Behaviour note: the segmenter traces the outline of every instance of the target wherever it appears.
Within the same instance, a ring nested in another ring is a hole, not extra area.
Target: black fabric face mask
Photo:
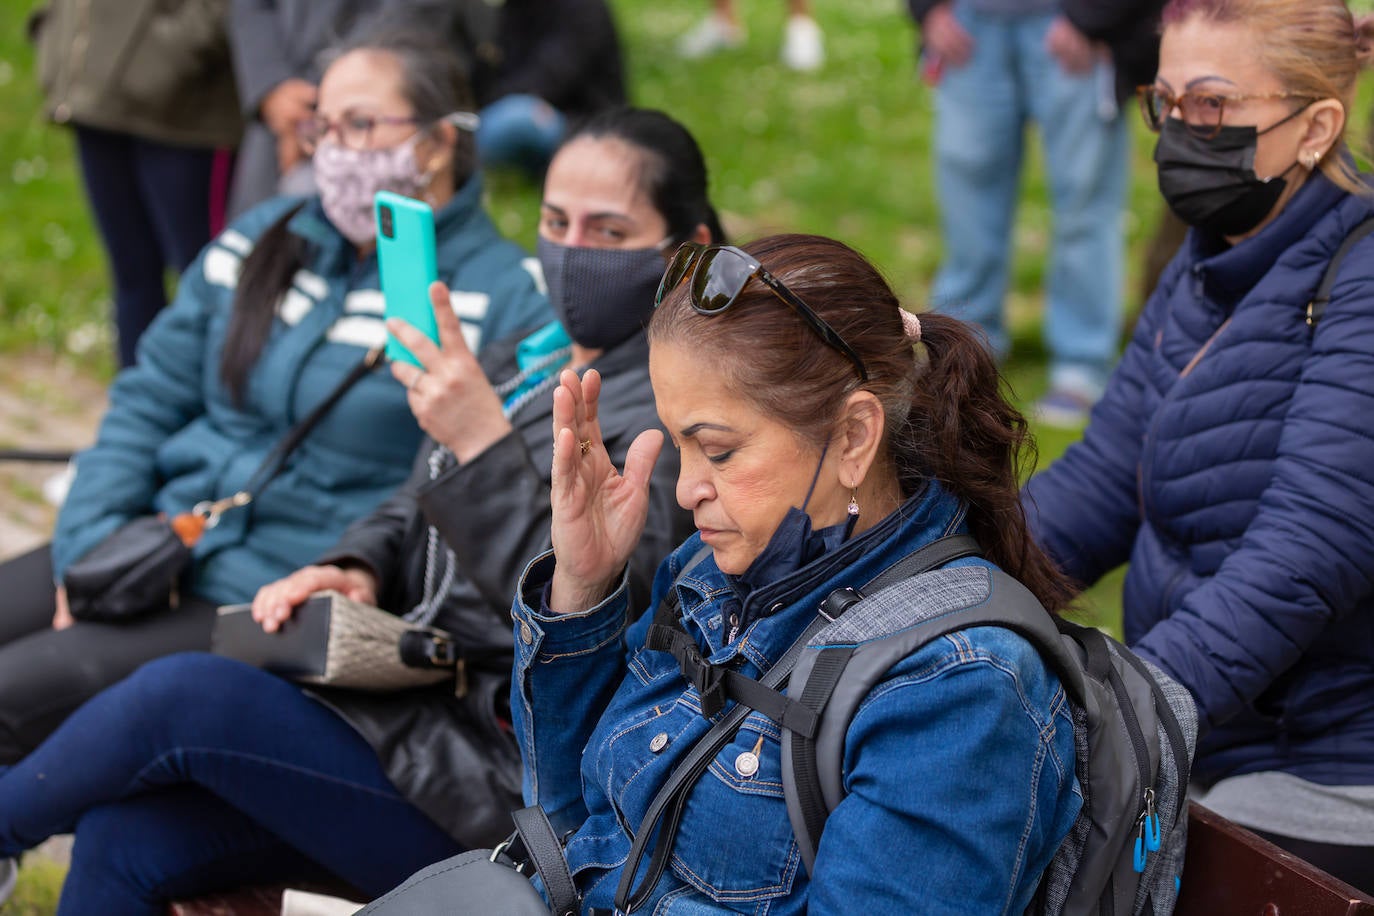
[[[1286,188],[1285,176],[1292,167],[1269,179],[1260,179],[1253,170],[1258,137],[1297,115],[1302,109],[1261,132],[1252,126],[1223,126],[1215,136],[1208,138],[1199,137],[1181,120],[1168,118],[1161,129],[1154,156],[1158,169],[1158,185],[1165,200],[1176,215],[1189,225],[1224,236],[1242,235],[1257,226],[1272,210]]]
[[[541,237],[537,240],[537,253],[544,275],[551,307],[570,337],[582,346],[595,349],[608,349],[628,339],[644,327],[653,312],[655,295],[666,264],[660,248],[620,249],[602,249],[564,246]]]

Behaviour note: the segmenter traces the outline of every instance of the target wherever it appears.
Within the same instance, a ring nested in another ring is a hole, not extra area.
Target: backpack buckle
[[[856,604],[864,598],[857,590],[849,587],[844,587],[833,591],[822,601],[818,608],[818,613],[828,621],[834,622]]]

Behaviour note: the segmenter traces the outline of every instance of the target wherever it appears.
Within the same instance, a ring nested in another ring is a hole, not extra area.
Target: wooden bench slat
[[[1374,916],[1374,899],[1214,812],[1196,803],[1189,805],[1188,843],[1176,916]]]

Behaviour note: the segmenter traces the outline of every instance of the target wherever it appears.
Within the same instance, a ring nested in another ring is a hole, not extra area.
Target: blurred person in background
[[[1053,217],[1046,281],[1043,333],[1050,357],[1049,392],[1035,408],[1040,420],[1059,426],[1080,427],[1103,390],[1117,354],[1122,321],[1124,242],[1122,219],[1127,184],[1128,134],[1120,108],[1137,84],[1152,78],[1158,43],[1156,29],[1161,0],[907,0],[912,15],[921,26],[921,73],[937,87],[935,137],[937,185],[940,190],[944,259],[930,294],[936,308],[981,325],[997,355],[1005,357],[1010,345],[1003,314],[1011,263],[1012,230],[1028,120],[1036,123],[1043,146]]]
[[[492,24],[486,0],[229,0],[228,35],[245,130],[234,171],[229,203],[230,218],[277,194],[308,195],[315,192],[309,156],[302,146],[297,130],[315,111],[322,52],[343,43],[353,36],[381,27],[419,27],[447,41],[471,80],[476,58],[489,46]]]
[[[491,66],[478,69],[475,80],[481,120],[477,133],[478,153],[484,166],[508,166],[541,180],[550,159],[564,137],[569,125],[603,110],[625,104],[626,94],[620,44],[612,14],[603,0],[503,0],[496,4],[495,56]]]
[[[116,4],[55,0],[31,15],[30,34],[37,46],[39,80],[45,94],[47,115],[56,123],[73,127],[84,186],[107,254],[114,288],[114,312],[119,366],[132,366],[140,336],[167,303],[167,273],[184,271],[222,223],[229,165],[228,151],[238,143],[242,130],[225,33],[226,0],[134,0]]]
[[[712,11],[690,31],[681,38],[678,45],[679,54],[686,59],[699,59],[720,50],[738,47],[744,43],[747,33],[737,11],[735,0],[712,0]],[[787,0],[788,18],[785,27],[781,58],[785,65],[796,71],[808,72],[817,70],[825,63],[823,33],[811,13],[808,0]]]

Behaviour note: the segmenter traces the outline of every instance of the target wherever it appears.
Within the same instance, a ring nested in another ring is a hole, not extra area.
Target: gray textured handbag
[[[337,592],[325,591],[306,599],[276,633],[267,633],[251,616],[251,604],[220,607],[212,633],[212,652],[256,666],[301,683],[383,692],[419,687],[459,677],[458,691],[465,687],[452,639],[440,629],[418,626],[378,608],[352,600]]]

